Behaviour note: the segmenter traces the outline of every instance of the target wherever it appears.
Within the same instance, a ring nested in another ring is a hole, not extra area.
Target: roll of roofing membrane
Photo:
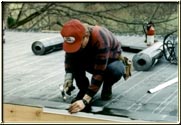
[[[63,38],[59,36],[57,37],[55,37],[43,39],[33,42],[32,46],[32,50],[35,55],[43,55],[59,50],[61,50],[63,45]]]
[[[155,43],[151,46],[141,51],[135,55],[133,56],[132,60],[134,69],[138,71],[146,71],[150,69],[153,65],[154,64],[158,61],[158,59],[162,57],[163,53],[162,50],[163,52],[163,42],[157,42]]]

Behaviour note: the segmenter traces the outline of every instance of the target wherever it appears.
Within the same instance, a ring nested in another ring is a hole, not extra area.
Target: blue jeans
[[[118,61],[120,60],[116,61],[115,61],[109,64],[105,72],[104,81],[104,85],[111,86],[119,80],[120,80],[123,75],[124,75],[124,71],[125,67],[123,63],[121,62],[123,61]]]
[[[108,64],[107,68],[106,68],[103,80],[104,84],[103,82],[103,87],[105,88],[109,88],[118,81],[120,80],[124,73],[125,66],[124,65],[122,62],[123,61],[115,60]],[[82,96],[85,94],[89,86],[89,80],[86,76],[86,71],[92,74],[93,69],[93,65],[90,64],[89,67],[84,67],[84,65],[80,64],[82,65],[78,65],[74,66],[74,70],[73,75],[75,79],[76,83],[77,86],[82,94]]]

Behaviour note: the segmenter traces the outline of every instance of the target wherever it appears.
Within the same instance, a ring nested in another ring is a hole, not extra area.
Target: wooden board
[[[43,108],[37,107],[25,106],[19,105],[7,104],[3,104],[3,113],[4,111],[3,118],[4,118],[3,121],[5,123],[21,123],[19,122],[26,123],[87,123],[111,123],[112,121],[103,120],[92,118],[81,117],[70,115],[62,115],[53,113],[49,113],[43,112]]]

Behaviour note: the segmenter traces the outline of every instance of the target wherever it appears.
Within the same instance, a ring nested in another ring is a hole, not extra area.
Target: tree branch
[[[21,8],[17,17],[16,22],[19,22],[19,20],[21,16],[23,10],[24,4],[23,2]]]
[[[38,16],[45,12],[46,11],[52,6],[55,4],[53,3],[48,4],[50,3],[46,4],[42,9],[41,7],[40,11],[37,11],[30,15],[26,18],[20,21],[15,23],[15,24],[10,26],[10,28],[17,28],[17,27],[26,23]]]

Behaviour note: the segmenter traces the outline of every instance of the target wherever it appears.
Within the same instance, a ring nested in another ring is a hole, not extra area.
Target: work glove
[[[73,86],[73,80],[72,73],[66,73],[65,76],[64,80],[64,84],[62,86],[62,83],[59,87],[59,88],[61,92],[62,97],[64,101],[67,99],[66,95],[68,94],[70,96],[72,91],[76,88]]]
[[[125,70],[123,76],[126,81],[131,75],[131,71],[132,65],[131,67],[132,62],[133,61],[129,60],[130,59],[124,56],[120,55],[119,60],[122,61],[125,66]]]
[[[73,78],[72,73],[66,73],[64,78],[64,82],[63,89],[65,93],[66,91],[66,94],[71,95],[71,90],[72,92],[75,88],[73,85]]]

